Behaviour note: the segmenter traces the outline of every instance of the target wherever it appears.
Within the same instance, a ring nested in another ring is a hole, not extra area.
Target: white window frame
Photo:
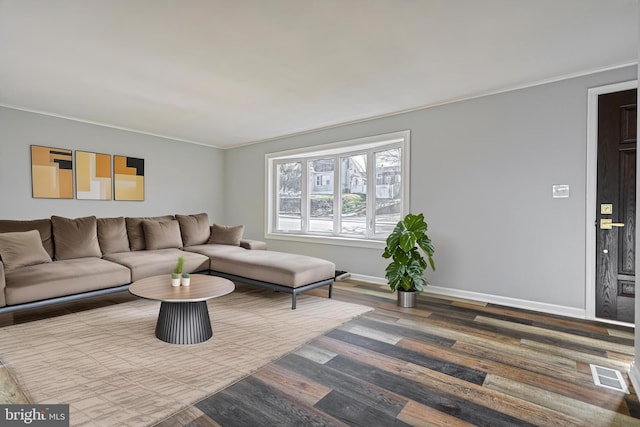
[[[401,218],[409,212],[410,186],[410,130],[390,133],[338,142],[329,144],[265,154],[265,193],[266,197],[265,210],[265,239],[272,239],[374,248],[384,248],[386,235],[373,235],[374,210],[376,193],[375,161],[373,153],[386,149],[401,148]],[[367,235],[362,237],[340,234],[338,233],[340,221],[340,175],[341,161],[334,165],[334,176],[333,180],[334,190],[334,206],[334,233],[307,233],[308,205],[310,198],[308,193],[309,183],[307,163],[312,160],[358,154],[367,152]],[[301,207],[302,231],[280,231],[276,229],[278,191],[277,186],[277,164],[287,162],[302,162],[302,203]]]

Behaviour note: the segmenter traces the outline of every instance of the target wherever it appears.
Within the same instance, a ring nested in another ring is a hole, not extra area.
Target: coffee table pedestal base
[[[168,343],[177,344],[195,344],[203,342],[211,338],[213,334],[206,301],[198,302],[183,302],[179,303],[169,302],[162,302],[161,305],[155,332],[157,338]]]

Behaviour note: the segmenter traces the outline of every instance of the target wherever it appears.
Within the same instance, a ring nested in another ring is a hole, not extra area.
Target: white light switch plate
[[[552,188],[552,194],[553,198],[569,198],[570,193],[570,189],[569,185],[553,185]]]

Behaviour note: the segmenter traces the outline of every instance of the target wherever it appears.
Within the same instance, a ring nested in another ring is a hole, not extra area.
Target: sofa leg
[[[330,300],[332,297],[332,292],[333,286],[333,282],[329,284],[328,297]]]
[[[296,308],[296,293],[292,293],[292,310],[295,310]]]

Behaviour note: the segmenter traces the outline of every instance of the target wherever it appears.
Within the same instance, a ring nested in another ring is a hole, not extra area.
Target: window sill
[[[265,233],[265,239],[282,240],[318,244],[332,245],[354,247],[377,249],[384,249],[386,245],[386,240],[363,239],[331,236],[308,235],[281,233]]]

